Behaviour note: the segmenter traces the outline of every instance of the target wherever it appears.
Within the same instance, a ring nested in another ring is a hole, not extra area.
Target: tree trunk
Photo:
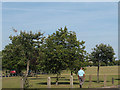
[[[56,84],[57,86],[58,84],[58,75],[57,73]]]
[[[27,67],[26,78],[28,75],[29,69],[30,61],[29,59],[27,62]]]
[[[97,76],[97,83],[99,83],[99,66],[100,68],[99,63],[98,61],[98,65]]]
[[[71,76],[73,76],[73,72],[71,70]]]

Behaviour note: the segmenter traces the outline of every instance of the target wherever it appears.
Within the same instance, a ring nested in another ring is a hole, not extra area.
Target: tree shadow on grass
[[[58,78],[56,77],[50,77],[53,78]],[[61,78],[66,78],[64,77],[58,77]]]
[[[97,81],[93,80],[91,81],[97,83]],[[104,82],[103,80],[99,80],[99,82]],[[84,81],[87,82],[89,82],[89,80]],[[107,81],[105,82],[110,82],[111,81]]]
[[[58,82],[58,85],[64,84],[65,85],[70,85],[70,82]],[[47,85],[47,82],[44,82],[40,83],[36,83],[42,85]],[[56,82],[51,82],[51,85],[56,85]],[[76,85],[74,84],[80,84],[75,82],[72,84]]]
[[[47,78],[30,78],[30,80],[40,80],[45,79]]]
[[[60,79],[58,80],[70,81],[70,79]],[[78,81],[78,79],[73,79],[73,81]]]
[[[58,80],[70,81],[70,79],[60,79]]]
[[[120,80],[120,79],[114,79],[116,80]]]

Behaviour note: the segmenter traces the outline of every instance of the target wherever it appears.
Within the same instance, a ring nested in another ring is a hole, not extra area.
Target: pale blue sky
[[[52,3],[54,2],[49,3],[35,2],[28,3],[22,2],[24,3],[17,2],[19,3],[8,2],[10,3],[3,3],[2,6],[2,12],[3,18],[2,16],[3,22],[2,41],[2,49],[10,42],[9,37],[11,35],[15,35],[17,34],[13,32],[12,27],[13,27],[19,31],[22,30],[30,31],[31,29],[33,32],[42,31],[40,32],[45,32],[45,36],[54,32],[59,28],[62,27],[67,26],[68,30],[71,31],[75,31],[77,35],[78,40],[83,40],[85,41],[86,49],[88,53],[91,52],[91,48],[94,48],[96,44],[104,43],[105,44],[110,44],[114,49],[117,57],[118,51],[118,7],[118,3],[113,2],[109,3],[101,2],[96,3],[94,2],[84,2],[86,3],[81,2],[61,3]]]

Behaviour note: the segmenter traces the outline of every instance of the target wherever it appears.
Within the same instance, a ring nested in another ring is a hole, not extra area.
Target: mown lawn
[[[100,83],[97,83],[97,67],[87,67],[87,70],[85,71],[86,75],[85,84],[84,82],[83,88],[88,88],[89,86],[89,75],[92,75],[92,87],[89,88],[96,88],[103,87],[104,83],[104,75],[107,75],[107,86],[112,86],[112,76],[115,80],[114,81],[114,85],[118,85],[118,80],[120,83],[120,78],[118,76],[118,66],[108,66],[102,67],[101,65],[100,70]],[[29,77],[29,81],[31,85],[31,88],[47,88],[47,78],[50,77],[51,77],[51,88],[70,88],[70,71],[66,71],[66,70],[62,72],[61,77],[60,79],[59,77],[59,84],[57,87],[55,83],[56,79],[56,75],[51,75],[53,74],[48,75],[44,74],[42,75],[38,75],[38,77]],[[3,77],[2,80],[2,87],[5,88],[20,88],[21,86],[21,77]],[[73,88],[79,88],[79,83],[77,75],[74,74],[73,76],[74,80],[74,83]]]

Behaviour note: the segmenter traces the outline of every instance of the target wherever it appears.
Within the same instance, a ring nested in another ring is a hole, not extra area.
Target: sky
[[[116,2],[48,2],[3,2],[2,5],[2,49],[4,49],[4,47],[10,43],[9,36],[12,35],[18,35],[21,30],[29,32],[30,30],[34,32],[39,32],[37,31],[45,32],[45,36],[49,35],[53,33],[57,30],[62,27],[63,28],[66,26],[68,29],[68,31],[72,31],[76,32],[77,38],[77,39],[81,41],[85,41],[86,50],[89,54],[92,50],[91,49],[95,47],[96,44],[100,44],[102,43],[106,44],[110,44],[113,48],[116,54],[115,56],[118,57],[118,7],[118,3]],[[17,33],[13,32],[12,27],[13,27],[19,31]]]
[[[0,0],[3,2],[119,2],[119,0]]]

